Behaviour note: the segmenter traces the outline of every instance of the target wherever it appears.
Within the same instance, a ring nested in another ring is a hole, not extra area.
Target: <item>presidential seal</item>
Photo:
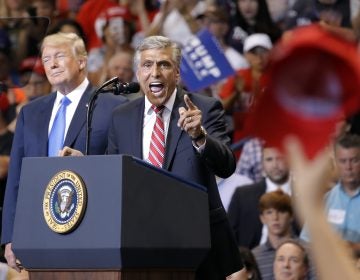
[[[80,223],[86,209],[87,197],[86,187],[81,177],[72,171],[67,170],[63,170],[54,175],[48,184],[45,191],[43,201],[43,212],[45,220],[50,229],[58,233],[67,233],[74,230]]]

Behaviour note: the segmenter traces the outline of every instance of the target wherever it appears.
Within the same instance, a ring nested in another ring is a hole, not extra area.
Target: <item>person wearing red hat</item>
[[[47,95],[51,90],[51,86],[46,77],[45,70],[40,60],[36,57],[28,57],[22,61],[20,67],[19,72],[21,76],[20,78],[21,84],[25,92],[27,97],[27,101],[30,101],[40,96]]]
[[[42,65],[40,60],[36,57],[28,57],[22,61],[18,70],[20,78],[19,87],[13,88],[8,89],[10,94],[17,95],[21,94],[23,97],[21,100],[17,99],[13,106],[13,118],[7,127],[13,132],[15,131],[17,116],[23,106],[30,101],[40,96],[48,94],[51,90],[51,86],[46,78],[45,71]]]
[[[100,14],[106,10],[115,8],[118,10],[117,14],[124,18],[130,17],[129,9],[125,6],[118,3],[120,1],[110,0],[104,0],[100,1],[96,0],[89,0],[80,7],[76,19],[82,27],[84,32],[87,39],[87,47],[89,51],[94,48],[98,48],[102,45],[101,38],[97,36],[96,27],[96,22]]]
[[[126,51],[132,53],[134,52],[133,48],[131,45],[132,37],[135,31],[133,24],[129,21],[124,19],[115,13],[119,8],[114,9],[114,13],[109,15],[105,13],[98,18],[97,23],[97,34],[102,41],[103,45],[99,48],[92,49],[89,53],[89,62],[88,67],[89,79],[91,83],[97,86],[100,86],[104,79],[104,73],[111,57],[118,51]]]

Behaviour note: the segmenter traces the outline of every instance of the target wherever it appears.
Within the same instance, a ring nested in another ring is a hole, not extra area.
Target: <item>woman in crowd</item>
[[[228,40],[229,44],[242,53],[243,51],[243,44],[246,37],[254,33],[264,33],[268,35],[271,39],[273,43],[278,40],[281,36],[281,31],[279,27],[275,24],[271,18],[267,4],[265,0],[232,0],[235,2],[236,8],[234,15],[232,18],[232,27],[229,34]]]

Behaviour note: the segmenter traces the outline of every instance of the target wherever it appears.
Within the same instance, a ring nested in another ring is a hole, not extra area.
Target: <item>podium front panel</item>
[[[115,269],[141,267],[181,267],[186,268],[196,267],[207,252],[210,246],[207,193],[192,184],[149,166],[129,156],[117,155],[101,156],[34,158],[25,158],[23,162],[13,236],[13,249],[25,268],[36,269]],[[71,232],[62,234],[53,231],[46,223],[43,212],[43,203],[45,190],[54,174],[64,170],[69,170],[76,173],[82,178],[87,190],[87,206],[80,224]]]

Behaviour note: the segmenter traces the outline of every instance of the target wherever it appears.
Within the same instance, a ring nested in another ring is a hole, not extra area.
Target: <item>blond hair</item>
[[[72,49],[75,56],[78,57],[82,57],[87,58],[87,52],[85,44],[82,38],[76,34],[74,33],[67,33],[60,32],[46,36],[43,40],[41,47],[41,52],[42,52],[45,46],[70,45]]]

